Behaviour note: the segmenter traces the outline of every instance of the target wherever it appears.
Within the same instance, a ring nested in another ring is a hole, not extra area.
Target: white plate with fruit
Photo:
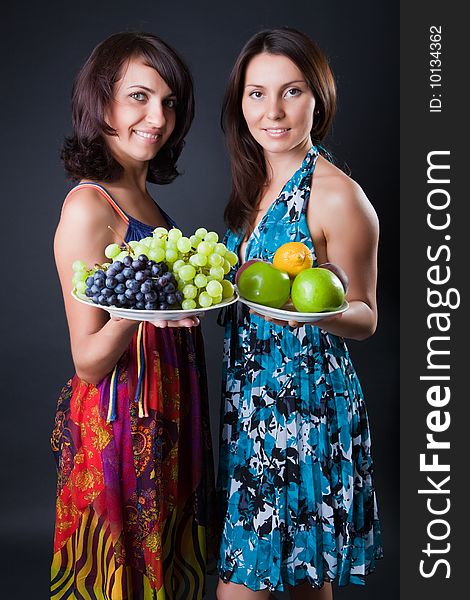
[[[238,301],[238,295],[233,285],[226,277],[239,258],[219,242],[217,233],[200,228],[190,237],[185,237],[178,228],[168,230],[158,226],[150,236],[137,241],[123,242],[121,246],[114,243],[105,248],[104,253],[110,262],[88,266],[81,260],[76,260],[72,266],[74,272],[72,296],[82,303],[105,310],[113,316],[141,321],[162,320],[179,320],[187,317],[201,315],[211,310],[222,308]]]
[[[274,255],[272,263],[261,259],[253,259],[246,262],[237,271],[235,281],[241,302],[256,312],[266,317],[283,321],[295,321],[303,323],[312,323],[344,312],[350,307],[345,297],[349,284],[347,275],[339,266],[328,262],[313,268],[313,256],[305,244],[298,242],[289,242],[280,246]]]
[[[87,298],[83,298],[78,295],[76,291],[72,291],[72,296],[78,301],[89,306],[105,310],[115,317],[139,321],[168,320],[166,321],[181,320],[188,317],[200,316],[211,310],[223,308],[237,302],[239,296],[236,291],[231,298],[223,299],[220,303],[204,308],[200,307],[186,310],[182,309],[151,310],[139,309],[120,308],[113,306],[103,306],[96,304],[91,300]]]

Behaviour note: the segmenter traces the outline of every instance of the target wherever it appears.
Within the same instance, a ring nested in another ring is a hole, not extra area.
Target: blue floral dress
[[[249,313],[245,306],[238,303],[227,311],[224,350],[222,423],[218,485],[224,517],[219,560],[219,572],[222,580],[242,584],[253,590],[284,590],[286,585],[294,586],[307,582],[315,588],[326,582],[364,584],[366,575],[374,570],[376,560],[382,556],[380,532],[372,474],[369,425],[361,387],[343,339],[309,324],[296,328],[279,326]],[[249,239],[245,259],[260,258],[271,261],[277,248],[288,241],[304,242],[315,255],[306,217],[311,180],[319,150],[313,146],[300,167],[286,184]],[[228,231],[225,241],[229,249],[237,253],[244,236]]]

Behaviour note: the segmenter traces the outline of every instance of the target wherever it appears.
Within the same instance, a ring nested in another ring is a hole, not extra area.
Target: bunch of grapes
[[[73,281],[77,293],[92,298],[95,303],[130,308],[163,310],[169,308],[195,309],[199,307],[207,308],[233,296],[234,286],[225,277],[238,260],[236,254],[228,250],[224,244],[219,242],[217,233],[199,227],[191,237],[185,237],[179,229],[174,228],[169,231],[161,226],[153,230],[153,235],[137,241],[130,241],[124,248],[116,244],[111,244],[105,248],[105,256],[114,262],[99,266],[93,271],[89,271],[83,261],[76,261],[73,266],[75,272]]]
[[[130,255],[126,255],[122,261],[113,261],[106,270],[99,268],[86,278],[84,294],[96,304],[124,308],[152,310],[165,310],[171,308],[180,308],[183,297],[182,293],[177,289],[177,283],[173,274],[169,272],[166,263],[157,263],[140,254],[135,260]],[[83,285],[79,288],[83,290]]]

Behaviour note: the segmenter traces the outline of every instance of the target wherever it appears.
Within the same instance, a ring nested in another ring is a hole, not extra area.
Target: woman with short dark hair
[[[72,122],[74,134],[65,141],[62,154],[65,168],[70,178],[76,180],[89,179],[99,181],[113,181],[122,171],[122,167],[110,151],[105,136],[116,135],[105,119],[106,110],[113,98],[113,85],[118,79],[123,66],[132,56],[139,57],[162,76],[178,99],[174,109],[176,119],[174,129],[166,143],[148,163],[147,181],[159,184],[168,184],[177,177],[176,163],[184,145],[184,139],[190,128],[194,115],[194,103],[193,86],[191,74],[178,55],[162,40],[152,34],[138,33],[119,33],[112,36],[95,48],[80,71],[73,86],[72,97]]]
[[[89,265],[106,263],[106,245],[143,239],[157,227],[174,227],[172,219],[152,200],[146,181],[167,185],[178,175],[177,164],[194,112],[192,77],[182,59],[163,41],[152,34],[124,32],[109,37],[95,48],[75,81],[72,100],[73,133],[64,144],[62,155],[68,175],[79,182],[66,197],[54,241],[55,258],[63,292],[76,374],[63,389],[59,399],[52,441],[58,468],[57,508],[50,598],[90,598],[97,600],[203,598],[206,566],[212,554],[213,469],[209,425],[203,343],[197,316],[177,321],[140,322],[110,318],[107,312],[83,305],[72,298],[72,263],[79,258]]]

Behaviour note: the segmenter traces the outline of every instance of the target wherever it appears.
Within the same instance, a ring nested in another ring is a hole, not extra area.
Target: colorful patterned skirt
[[[199,600],[204,596],[206,570],[211,567],[215,554],[215,524],[214,479],[203,343],[199,329],[158,329],[148,325],[143,327],[145,343],[145,369],[139,359],[139,341],[137,334],[114,371],[97,386],[85,383],[76,376],[64,387],[59,399],[51,443],[57,461],[58,479],[54,554],[51,572],[51,599],[130,600],[164,599]],[[135,401],[144,396],[145,404]]]

